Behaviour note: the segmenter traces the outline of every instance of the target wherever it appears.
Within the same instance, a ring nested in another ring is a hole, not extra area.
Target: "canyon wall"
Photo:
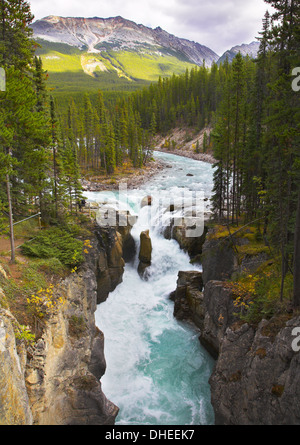
[[[178,319],[193,322],[200,330],[200,342],[216,360],[215,368],[210,379],[211,391],[211,399],[215,414],[215,424],[221,425],[300,425],[300,356],[293,346],[295,339],[293,332],[294,328],[300,327],[300,317],[296,314],[283,314],[268,320],[264,319],[256,326],[242,321],[234,304],[234,296],[232,290],[225,284],[225,280],[247,267],[247,270],[255,270],[266,258],[264,254],[245,255],[241,262],[234,250],[231,242],[220,243],[213,239],[207,239],[203,246],[202,258],[203,272],[179,272],[176,290],[170,295],[174,302],[174,314]]]
[[[104,353],[104,334],[96,327],[94,314],[98,303],[105,300],[110,292],[122,281],[126,244],[130,243],[130,228],[124,228],[122,234],[115,228],[103,228],[95,227],[95,234],[90,241],[92,248],[86,256],[86,260],[75,273],[71,274],[56,286],[54,292],[57,297],[62,297],[65,303],[44,323],[42,335],[33,346],[24,347],[24,343],[16,340],[13,327],[16,321],[8,309],[0,309],[0,424],[19,425],[113,425],[118,412],[118,407],[108,400],[102,391],[101,380],[106,368]]]

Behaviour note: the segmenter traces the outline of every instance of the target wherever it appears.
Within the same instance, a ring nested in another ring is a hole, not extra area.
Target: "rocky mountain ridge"
[[[122,50],[133,50],[139,52],[143,52],[151,50],[159,54],[159,49],[174,51],[180,54],[189,61],[198,65],[202,65],[204,60],[207,66],[211,66],[212,62],[222,63],[227,57],[230,63],[239,51],[244,56],[248,55],[255,58],[257,55],[260,43],[255,41],[248,44],[244,43],[233,47],[229,49],[220,57],[211,49],[196,42],[186,39],[177,37],[167,32],[160,27],[153,29],[123,18],[121,16],[106,18],[92,17],[94,18],[48,16],[33,23],[32,26],[35,38],[41,39],[54,43],[62,43],[82,49],[84,49],[91,53],[101,53],[109,48],[115,51]]]
[[[32,26],[35,38],[57,43],[64,43],[81,49],[85,49],[92,53],[99,53],[108,49],[117,50],[133,50],[139,52],[143,52],[151,50],[159,51],[164,50],[181,54],[181,57],[189,61],[198,65],[202,65],[204,59],[208,67],[220,58],[215,52],[203,45],[186,39],[182,39],[170,34],[159,27],[153,29],[123,18],[119,16],[105,19],[96,17],[92,18],[48,16],[33,23]]]
[[[224,53],[219,59],[217,63],[219,64],[225,61],[226,57],[228,58],[229,64],[239,52],[241,53],[243,57],[246,57],[247,55],[252,58],[256,58],[259,50],[260,42],[254,41],[249,44],[245,44],[237,45],[226,51]]]

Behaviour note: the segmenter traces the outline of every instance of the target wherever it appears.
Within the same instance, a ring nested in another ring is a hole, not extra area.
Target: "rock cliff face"
[[[173,239],[177,241],[181,249],[188,253],[192,260],[200,260],[200,256],[202,252],[203,245],[205,241],[207,230],[205,226],[203,234],[199,237],[193,237],[187,236],[187,231],[190,229],[184,224],[176,226],[174,224],[174,218],[171,222],[171,224],[166,227],[163,234],[166,239]]]
[[[201,273],[193,271],[180,271],[178,275],[177,286],[176,290],[171,294],[171,298],[174,302],[174,315],[177,319],[184,320],[193,321],[195,325],[201,329],[204,327],[203,321],[205,316],[203,300],[203,282]]]
[[[7,310],[1,309],[0,312],[0,398],[0,425],[32,425],[32,414],[29,405],[28,395],[25,384],[24,373],[25,371],[24,366],[26,362],[26,351],[22,348],[17,349],[13,327],[15,320],[12,314]]]
[[[213,374],[210,380],[212,395],[212,403],[214,407],[216,419],[216,424],[235,425],[300,425],[300,357],[299,352],[294,352],[292,348],[292,342],[295,338],[292,334],[294,328],[300,326],[300,317],[296,317],[275,330],[272,321],[263,320],[256,330],[246,323],[239,327],[233,325],[228,327],[221,344],[219,357]]]
[[[60,312],[47,323],[43,336],[29,353],[31,354],[26,369],[26,382],[30,404],[35,425],[90,425],[113,424],[118,411],[117,407],[107,400],[101,389],[100,379],[105,371],[105,361],[103,349],[104,343],[103,334],[96,328],[94,320],[94,313],[96,309],[97,285],[95,270],[85,266],[78,274],[69,277],[61,285],[59,291],[66,299],[66,304]]]
[[[123,258],[123,239],[121,234],[114,228],[101,228],[101,230],[97,228],[98,247],[96,251],[98,254],[97,282],[97,303],[99,304],[107,299],[109,293],[113,291],[122,280],[122,276],[124,271],[125,262]]]
[[[242,322],[235,313],[237,309],[233,305],[234,298],[231,290],[225,286],[224,279],[229,278],[237,271],[246,267],[249,271],[266,259],[260,255],[247,256],[239,263],[230,243],[217,244],[216,240],[207,240],[203,247],[203,272],[180,272],[178,276],[177,289],[171,296],[174,300],[174,314],[177,318],[191,321],[201,330],[200,341],[217,361],[210,380],[212,404],[215,412],[216,424],[225,425],[300,425],[300,353],[294,351],[293,344],[293,330],[300,327],[300,316],[291,318],[284,315],[270,320],[264,320],[256,327]]]
[[[98,302],[104,300],[111,289],[121,282],[124,267],[123,252],[123,240],[129,237],[129,229],[122,235],[114,228],[107,230],[96,228],[96,234],[91,241],[92,248],[83,265],[79,268],[78,273],[74,273],[61,282],[55,289],[56,295],[64,298],[65,304],[46,321],[41,338],[31,347],[26,348],[21,344],[17,344],[13,330],[14,318],[8,310],[0,310],[0,424],[43,425],[113,425],[119,409],[102,393],[100,378],[105,374],[106,364],[104,354],[104,335],[95,325],[94,313]],[[107,288],[102,284],[107,279]]]

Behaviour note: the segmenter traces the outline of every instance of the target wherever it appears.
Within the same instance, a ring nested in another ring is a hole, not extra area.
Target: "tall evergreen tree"
[[[22,215],[24,211],[42,191],[46,181],[46,169],[48,165],[48,159],[46,147],[49,142],[49,133],[45,116],[37,111],[34,111],[37,101],[36,95],[30,79],[25,76],[18,70],[12,67],[7,69],[7,85],[6,92],[1,94],[0,99],[0,106],[2,113],[2,126],[6,127],[5,131],[0,133],[0,144],[2,156],[5,162],[6,170],[6,177],[7,197],[10,214],[10,220],[12,223],[12,203],[14,207],[14,213]],[[11,234],[13,234],[13,227],[11,227]],[[13,186],[11,190],[11,183]]]
[[[0,65],[10,66],[12,65],[16,68],[22,70],[27,69],[29,65],[31,65],[34,52],[34,47],[35,45],[32,39],[33,32],[29,25],[30,25],[34,17],[31,12],[29,2],[22,0],[0,0]]]

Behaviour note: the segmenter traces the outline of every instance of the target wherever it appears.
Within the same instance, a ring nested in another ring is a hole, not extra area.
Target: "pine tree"
[[[61,180],[65,183],[67,191],[70,211],[72,214],[73,210],[73,204],[75,200],[76,210],[77,208],[77,204],[81,198],[81,193],[82,189],[80,181],[80,174],[77,156],[77,145],[71,132],[70,131],[68,137],[64,141],[61,158],[62,158],[62,176]]]
[[[108,127],[107,139],[106,148],[106,169],[108,174],[113,174],[116,166],[115,149],[115,136],[113,126],[111,122]]]
[[[84,95],[83,115],[84,123],[85,145],[85,159],[84,161],[85,165],[86,170],[93,165],[94,151],[94,117],[95,117],[93,108],[88,94]]]
[[[12,65],[16,68],[22,70],[27,69],[32,62],[35,44],[31,38],[33,33],[33,32],[29,25],[30,25],[33,19],[33,15],[31,13],[29,3],[23,0],[0,0],[0,65],[10,66]]]
[[[294,308],[300,308],[300,272],[299,274],[300,266],[300,189],[299,187],[298,196],[297,208],[295,228],[294,250],[293,279],[294,277],[293,286],[293,304]]]
[[[59,178],[61,167],[61,162],[59,150],[61,145],[61,130],[57,114],[55,102],[53,97],[51,95],[50,100],[50,114],[51,136],[52,160],[53,189],[53,193],[54,213],[56,220],[58,217],[58,211],[60,199]]]
[[[208,145],[208,137],[206,132],[205,130],[203,137],[203,143],[202,145],[203,153],[206,153]]]
[[[0,5],[0,66],[7,68],[13,65],[22,70],[27,69],[32,60],[33,46],[31,39],[32,31],[29,26],[33,18],[31,14],[29,4],[21,0],[9,0],[11,1],[1,0]],[[6,183],[8,205],[10,225],[11,251],[11,260],[15,261],[14,235],[13,230],[13,216],[12,211],[10,175],[9,173],[11,164],[10,158],[5,158],[10,162],[7,162]],[[11,147],[6,146],[3,148],[5,156],[11,156],[12,152]],[[6,75],[8,78],[8,72],[7,70]]]
[[[47,74],[43,69],[42,59],[39,57],[35,56],[34,59],[34,64],[33,77],[34,87],[36,92],[37,100],[36,109],[40,112],[44,112],[45,110],[47,97],[47,93],[46,84]]]

